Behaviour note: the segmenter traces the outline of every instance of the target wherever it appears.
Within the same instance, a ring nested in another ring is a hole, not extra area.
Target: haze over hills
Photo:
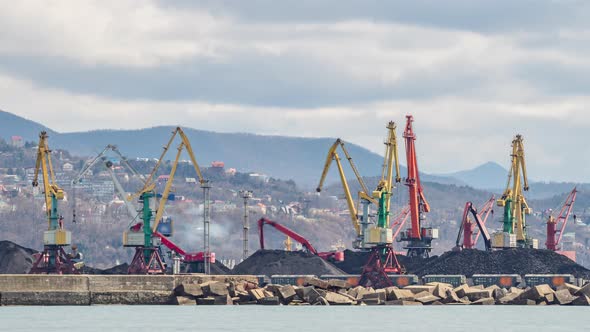
[[[336,138],[311,138],[259,135],[243,133],[219,133],[183,127],[192,143],[198,161],[205,167],[215,160],[226,162],[226,167],[233,167],[243,172],[261,172],[273,177],[287,180],[291,179],[304,188],[311,190],[317,185],[328,149]],[[165,126],[134,130],[100,130],[87,132],[59,133],[38,123],[0,110],[0,136],[9,142],[12,135],[22,136],[25,141],[37,141],[39,132],[45,129],[50,135],[51,147],[64,149],[81,156],[93,156],[100,151],[108,144],[116,144],[124,154],[130,157],[140,157],[155,158],[159,157],[162,147],[169,138],[173,127]],[[506,180],[507,170],[495,162],[489,162],[473,169],[438,175],[422,174],[422,181],[461,186],[472,186],[473,188],[497,192],[502,192]],[[347,147],[362,175],[368,177],[380,175],[383,157],[355,144],[347,143]],[[571,190],[573,183],[536,183],[531,183],[531,198],[546,198]],[[336,167],[332,165],[327,182],[339,182]],[[352,180],[352,173],[345,164],[347,175]],[[406,173],[406,169],[402,165],[401,172],[402,178]]]

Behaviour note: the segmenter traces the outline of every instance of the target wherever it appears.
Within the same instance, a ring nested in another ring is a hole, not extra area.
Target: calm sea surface
[[[489,306],[468,307],[456,306],[402,307],[390,306],[368,307],[293,307],[232,306],[228,307],[148,306],[93,306],[91,307],[0,307],[0,331],[155,331],[324,331],[328,332],[361,331],[429,331],[467,331],[474,332],[497,331],[516,331],[520,332],[533,331],[590,331],[590,307],[541,307]]]

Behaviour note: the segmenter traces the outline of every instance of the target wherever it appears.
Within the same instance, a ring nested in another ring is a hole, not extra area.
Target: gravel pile
[[[0,274],[27,274],[33,265],[33,254],[38,251],[20,246],[10,241],[0,241]]]
[[[340,275],[346,273],[319,257],[312,254],[300,251],[266,250],[259,250],[238,265],[232,270],[232,274],[237,275],[265,275],[269,276],[274,275]]]

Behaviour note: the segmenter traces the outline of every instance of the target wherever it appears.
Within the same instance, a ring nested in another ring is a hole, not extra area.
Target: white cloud
[[[57,131],[81,131],[102,128],[142,128],[157,125],[181,125],[200,129],[227,132],[249,132],[262,134],[316,137],[341,137],[347,141],[361,145],[377,153],[382,153],[386,122],[393,119],[398,125],[398,136],[402,147],[402,134],[406,114],[413,114],[415,119],[414,127],[418,137],[417,146],[421,167],[427,172],[446,172],[471,167],[490,160],[507,164],[512,136],[519,132],[525,136],[531,177],[539,179],[590,180],[586,175],[574,172],[578,164],[590,158],[582,155],[571,155],[566,152],[571,138],[580,133],[590,124],[583,105],[590,103],[590,97],[548,101],[528,105],[520,104],[496,104],[458,98],[420,101],[393,101],[349,106],[308,109],[245,106],[233,104],[214,104],[196,101],[182,102],[159,102],[136,100],[117,100],[87,95],[72,94],[64,91],[40,88],[29,82],[0,76],[0,85],[6,110],[42,123]],[[563,173],[570,167],[573,173]]]
[[[199,70],[213,62],[239,71],[242,58],[257,59],[244,73],[252,76],[240,78],[234,91],[221,84],[210,95],[231,95],[222,101],[206,94],[161,101],[148,93],[127,98],[122,94],[116,98],[89,85],[80,90],[39,79],[34,79],[17,70],[0,70],[0,92],[1,108],[40,122],[58,131],[76,131],[103,128],[140,128],[152,126],[181,124],[207,130],[315,137],[322,136],[340,137],[381,153],[386,121],[397,121],[400,140],[405,114],[414,113],[421,165],[428,172],[444,172],[471,167],[490,160],[506,163],[512,136],[517,133],[525,134],[531,176],[542,179],[590,180],[577,166],[590,160],[577,144],[590,138],[585,132],[590,120],[586,110],[590,97],[584,93],[565,95],[544,89],[533,78],[516,75],[515,69],[529,64],[562,65],[588,69],[588,49],[575,45],[588,39],[588,30],[571,27],[550,29],[542,33],[525,29],[506,32],[470,31],[404,21],[372,21],[362,18],[321,21],[250,21],[219,11],[210,12],[204,9],[167,7],[154,1],[111,0],[95,1],[0,2],[0,61],[4,56],[65,59],[75,67],[111,66],[122,69],[147,70],[169,66],[182,69],[188,61]],[[203,90],[231,73],[212,71],[194,90]],[[317,85],[317,96],[329,96],[321,103],[297,104],[297,99],[305,99]],[[269,102],[275,95],[293,97],[293,105]],[[253,92],[262,94],[246,101],[230,96]],[[163,84],[172,87],[179,83],[171,79]],[[284,81],[286,91],[273,90]],[[143,82],[138,79],[129,83],[141,86]],[[252,99],[265,101],[257,107]],[[260,89],[248,89],[257,84]]]

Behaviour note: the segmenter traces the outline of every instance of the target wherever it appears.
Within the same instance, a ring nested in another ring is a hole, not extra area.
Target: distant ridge
[[[263,173],[273,177],[288,180],[293,180],[298,184],[311,189],[317,185],[328,149],[336,138],[310,138],[275,136],[267,136],[244,133],[219,133],[194,129],[182,126],[191,141],[199,162],[204,166],[208,166],[212,161],[224,161],[227,168],[232,167],[244,172],[254,171]],[[11,136],[16,135],[22,136],[26,141],[37,141],[39,132],[45,130],[50,134],[51,148],[65,149],[76,155],[85,156],[93,156],[108,144],[116,144],[126,156],[155,158],[159,156],[174,127],[164,126],[135,130],[97,130],[85,132],[59,133],[33,121],[0,110],[0,137],[9,141]],[[347,147],[354,159],[362,175],[373,176],[380,174],[381,156],[355,144],[347,143]],[[425,180],[450,184],[454,184],[458,181],[452,178],[423,174]],[[328,180],[333,182],[338,180],[336,168],[331,170]],[[407,171],[402,168],[402,175]]]
[[[499,189],[504,187],[507,179],[508,170],[497,163],[493,162],[487,162],[470,170],[466,170],[440,175],[457,179],[476,189],[484,189],[486,190]]]

